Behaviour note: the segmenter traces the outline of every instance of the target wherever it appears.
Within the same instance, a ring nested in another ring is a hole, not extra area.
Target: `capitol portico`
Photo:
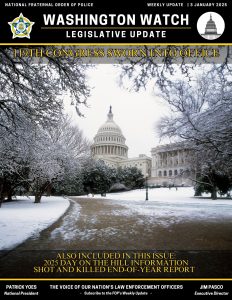
[[[94,159],[104,161],[106,165],[115,168],[122,167],[135,167],[141,170],[142,174],[149,177],[149,185],[166,185],[175,184],[192,185],[191,178],[188,179],[190,167],[191,150],[182,143],[177,143],[165,145],[160,145],[152,149],[151,152],[152,159],[144,154],[140,154],[138,157],[128,158],[128,148],[126,144],[126,139],[123,134],[121,129],[115,122],[113,118],[112,107],[110,107],[106,122],[99,128],[94,138],[94,142],[91,147],[91,154]]]
[[[151,177],[149,181],[151,183],[165,185],[180,185],[178,184],[187,185],[192,185],[192,181],[191,178],[193,174],[192,173],[190,165],[191,160],[191,156],[192,150],[182,142],[180,143],[173,143],[165,145],[160,145],[156,147],[152,148],[151,152],[152,156],[152,168]]]

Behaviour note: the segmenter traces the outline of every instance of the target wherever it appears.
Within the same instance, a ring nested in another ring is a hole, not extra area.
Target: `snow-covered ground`
[[[220,220],[232,220],[232,200],[228,199],[219,199],[215,200],[202,198],[193,198],[194,192],[192,187],[183,187],[178,189],[172,188],[170,189],[164,188],[149,189],[148,193],[149,197],[149,201],[145,201],[145,189],[136,190],[120,193],[108,193],[104,198],[110,199],[112,201],[125,207],[124,213],[125,215],[137,214],[145,216],[151,219],[152,222],[160,223],[164,226],[168,226],[172,224],[184,221],[203,220],[210,222]],[[102,196],[98,195],[95,195],[96,198]],[[116,210],[114,214],[118,214]]]
[[[74,201],[73,200],[69,200],[73,203],[72,209],[69,214],[68,214],[64,217],[61,225],[53,230],[50,237],[55,238],[60,235],[65,240],[71,240],[76,238],[78,232],[79,234],[80,230],[76,224],[77,219],[80,217],[80,205]]]
[[[66,211],[69,206],[69,200],[61,197],[42,197],[41,204],[34,204],[34,197],[24,198],[20,197],[17,202],[15,201],[4,203],[0,209],[0,250],[7,250],[13,248],[24,241],[31,236],[37,234],[41,231],[46,228],[53,223]]]
[[[150,240],[149,234],[154,234],[157,228],[172,228],[170,227],[181,223],[196,222],[203,226],[208,223],[223,224],[221,223],[232,224],[232,200],[222,199],[214,200],[202,198],[193,198],[194,193],[192,188],[182,187],[177,190],[165,188],[149,189],[149,200],[145,202],[145,197],[146,193],[144,189],[120,193],[107,194],[105,198],[98,195],[87,201],[75,201],[78,197],[72,197],[72,202],[73,206],[68,215],[64,217],[59,227],[55,228],[51,234],[51,247],[54,247],[53,241],[58,238],[57,247],[60,247],[63,240],[63,247],[66,247],[67,242],[79,241],[88,247],[96,247],[96,240],[100,243],[104,236],[108,238],[112,236],[112,242],[116,236],[121,236],[122,241],[124,234],[127,238],[128,231],[138,237],[141,228],[146,229],[146,233]],[[36,237],[39,232],[47,227],[57,220],[65,211],[69,205],[69,200],[59,197],[43,197],[41,204],[34,204],[32,199],[22,198],[18,201],[4,203],[0,211],[0,249],[11,249],[31,236]],[[85,198],[84,195],[79,198]],[[102,241],[103,244],[107,241]]]
[[[168,189],[170,188],[156,188],[150,189],[149,187],[148,191],[149,201],[154,202],[161,200],[163,203],[163,201],[167,202],[171,201],[172,202],[180,202],[188,200],[188,202],[190,201],[195,203],[197,202],[202,203],[202,201],[207,201],[212,202],[212,200],[210,199],[197,198],[193,197],[194,195],[194,189],[191,187],[178,187],[177,189],[173,187],[174,188]],[[145,200],[146,193],[146,189],[136,189],[138,190],[127,191],[129,192],[113,193],[108,193],[106,198],[111,199],[129,200],[138,201]],[[225,201],[225,203],[228,203],[228,200],[222,200],[218,199],[219,202]],[[204,194],[205,197],[209,197],[211,195],[209,194]],[[98,196],[100,195],[96,195],[96,197]]]

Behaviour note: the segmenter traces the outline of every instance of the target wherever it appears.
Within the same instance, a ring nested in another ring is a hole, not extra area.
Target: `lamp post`
[[[148,199],[148,174],[146,174],[145,179],[145,184],[146,192],[146,196],[145,201],[149,200]]]

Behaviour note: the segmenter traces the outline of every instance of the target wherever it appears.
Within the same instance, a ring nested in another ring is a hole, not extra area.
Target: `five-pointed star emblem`
[[[15,37],[21,38],[25,38],[25,37],[30,39],[30,33],[34,24],[34,22],[31,22],[28,18],[24,17],[22,13],[20,13],[19,17],[15,18],[12,22],[8,22],[9,26],[10,24],[11,32],[13,33],[13,37],[11,38],[17,38]]]

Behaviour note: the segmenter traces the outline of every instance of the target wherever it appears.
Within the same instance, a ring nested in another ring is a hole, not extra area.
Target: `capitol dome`
[[[217,36],[217,28],[215,23],[212,19],[212,17],[210,14],[210,20],[207,22],[205,30],[205,34],[216,34]]]
[[[91,152],[93,157],[97,158],[106,157],[106,156],[114,158],[122,159],[126,159],[128,155],[128,148],[125,143],[125,139],[124,135],[123,135],[120,127],[114,122],[113,117],[112,108],[110,105],[110,108],[109,112],[107,116],[107,121],[99,128],[97,133],[95,137],[94,138],[94,142],[91,148]]]

